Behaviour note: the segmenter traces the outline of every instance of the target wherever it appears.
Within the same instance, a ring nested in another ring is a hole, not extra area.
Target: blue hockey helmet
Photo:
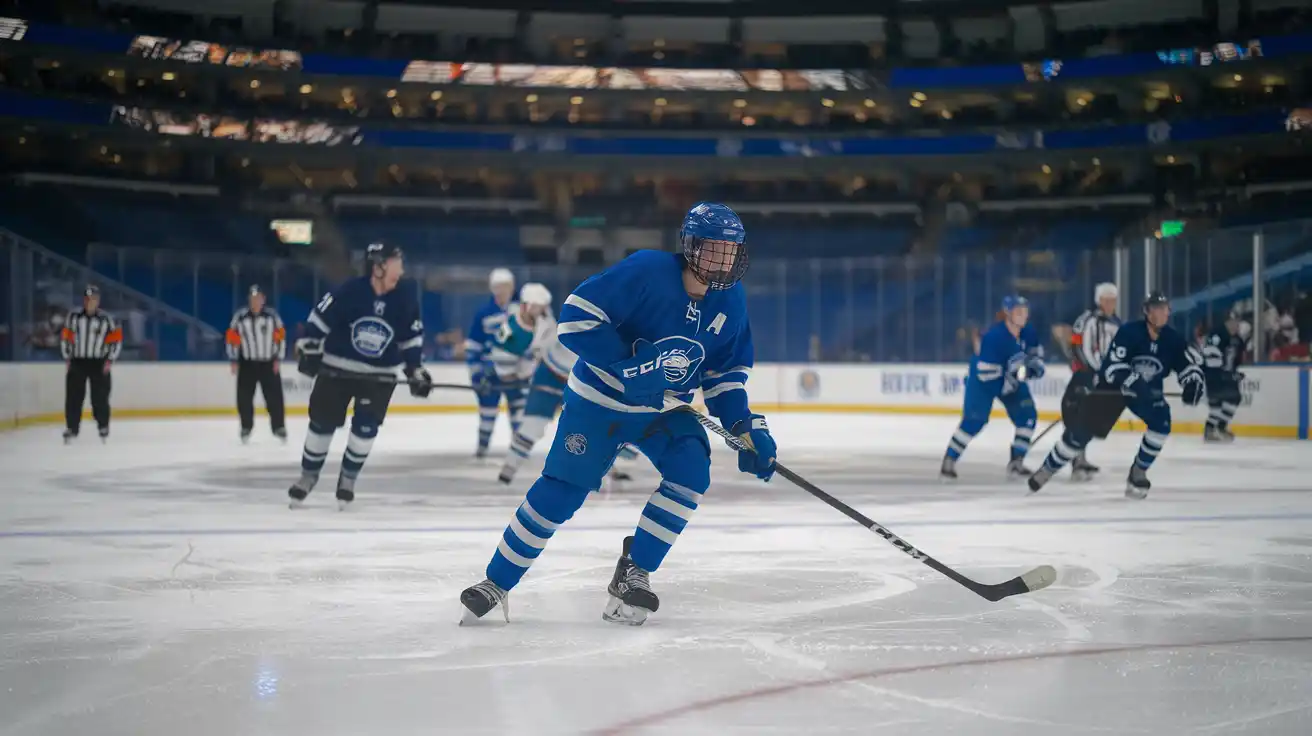
[[[728,289],[742,279],[748,268],[749,263],[743,223],[735,212],[721,203],[700,202],[693,206],[685,217],[680,232],[682,253],[688,266],[697,279],[712,289]]]
[[[1025,297],[1018,295],[1008,295],[1003,298],[1001,306],[1002,311],[1008,313],[1019,307],[1029,307],[1029,302]]]

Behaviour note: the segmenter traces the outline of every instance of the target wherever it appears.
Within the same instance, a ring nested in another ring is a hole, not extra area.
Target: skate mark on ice
[[[67,538],[193,536],[263,536],[397,534],[430,535],[457,534],[492,534],[504,531],[504,525],[485,526],[420,526],[188,528],[86,529],[14,529],[0,531],[0,540]],[[1198,515],[1034,518],[994,518],[886,521],[889,528],[942,528],[988,526],[1097,526],[1206,523],[1242,523],[1276,521],[1312,521],[1312,511],[1277,514]],[[751,531],[853,528],[850,521],[828,522],[756,522],[699,524],[698,529],[712,531]],[[583,532],[630,532],[633,524],[571,526],[571,530]]]
[[[934,708],[1006,723],[1043,726],[1065,730],[1076,727],[1076,725],[995,713],[968,706],[958,701],[911,695],[897,690],[872,684],[859,679],[842,682],[842,687],[858,689],[888,698],[892,698]],[[828,671],[829,667],[824,661],[780,644],[777,637],[753,636],[745,640],[763,654],[791,662],[804,669],[819,672]],[[1080,726],[1086,730],[1105,732],[1126,733],[1122,728]]]
[[[782,695],[790,695],[855,683],[904,675],[951,671],[1020,663],[1089,658],[1109,655],[1269,644],[1304,644],[1312,642],[1312,636],[1290,636],[1286,637],[1256,637],[1188,643],[1117,645],[1085,649],[1005,655],[952,662],[915,665],[853,673],[825,678],[764,687],[731,694],[712,697],[626,720],[594,731],[595,736],[617,736],[669,724],[677,719],[717,709]],[[1283,713],[1274,711],[1255,715],[1260,718],[1275,717]],[[1312,707],[1310,703],[1287,710],[1294,712]],[[1212,729],[1224,728],[1227,724],[1213,724]],[[1248,716],[1239,720],[1241,724],[1256,716]]]

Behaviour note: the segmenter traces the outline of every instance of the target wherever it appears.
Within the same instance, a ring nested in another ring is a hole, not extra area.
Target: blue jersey
[[[1112,386],[1120,387],[1130,375],[1137,373],[1153,390],[1161,391],[1167,373],[1174,372],[1181,379],[1188,373],[1201,374],[1202,357],[1198,350],[1187,343],[1181,334],[1169,326],[1163,326],[1154,340],[1145,321],[1139,320],[1127,324],[1119,330],[1113,340],[1100,372],[1101,381]]]
[[[513,305],[509,305],[505,308],[500,307],[490,296],[488,302],[475,313],[466,340],[466,362],[472,365],[488,360],[487,352],[492,348],[496,336],[505,322],[508,311]]]
[[[679,387],[666,393],[689,403],[696,388],[701,387],[708,410],[727,427],[751,415],[745,385],[754,361],[754,350],[745,304],[745,294],[741,282],[726,290],[711,290],[699,301],[689,297],[683,285],[681,255],[644,249],[585,281],[563,303],[558,330],[559,342],[578,356],[568,380],[569,394],[621,413],[655,413],[656,409],[626,402],[621,381],[609,372],[609,365],[633,357],[635,340],[650,340],[659,349],[667,378]]]
[[[994,397],[1012,394],[1022,383],[1018,375],[1018,368],[1031,356],[1041,360],[1043,356],[1043,349],[1038,340],[1037,333],[1030,324],[1022,328],[1018,336],[1013,336],[1006,323],[1001,321],[994,324],[981,338],[979,353],[972,359],[969,378],[988,388]]]
[[[1204,339],[1201,352],[1203,360],[1204,371],[1209,379],[1222,378],[1228,378],[1235,373],[1240,364],[1242,346],[1226,327],[1222,326],[1211,331]]]
[[[403,285],[383,295],[376,294],[368,276],[345,282],[324,295],[309,315],[306,336],[323,340],[324,350],[323,364],[346,372],[393,374],[401,367],[416,368],[420,366],[423,337],[423,327],[415,291]]]

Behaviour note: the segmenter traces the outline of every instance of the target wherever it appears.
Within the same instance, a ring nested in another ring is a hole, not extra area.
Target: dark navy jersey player
[[[1242,400],[1241,386],[1244,376],[1239,370],[1243,346],[1239,336],[1239,317],[1232,312],[1223,324],[1210,330],[1203,340],[1201,349],[1209,409],[1209,416],[1204,431],[1204,439],[1208,442],[1234,442],[1234,435],[1230,429],[1230,424]]]
[[[633,536],[627,537],[608,591],[611,597],[602,617],[616,623],[641,624],[660,604],[648,582],[693,515],[710,484],[710,446],[706,433],[693,414],[680,410],[700,387],[709,412],[734,434],[745,439],[757,452],[739,452],[739,469],[767,481],[774,472],[776,448],[763,417],[751,411],[746,386],[754,355],[741,280],[748,266],[745,230],[738,216],[723,204],[699,203],[688,212],[681,228],[682,254],[642,250],[581,284],[563,303],[557,332],[560,343],[578,356],[567,380],[563,410],[543,474],[513,515],[486,569],[486,579],[461,593],[466,620],[480,617],[500,604],[505,614],[506,596],[528,570],[560,526],[567,522],[601,481],[624,443],[631,443],[650,459],[663,477],[642,512]]]
[[[1167,324],[1171,311],[1168,299],[1155,291],[1143,305],[1144,318],[1124,325],[1113,339],[1091,390],[1084,400],[1095,410],[1080,413],[1085,417],[1096,415],[1098,419],[1084,420],[1077,418],[1069,422],[1061,439],[1047,457],[1043,466],[1029,481],[1030,490],[1037,491],[1061,468],[1072,460],[1095,437],[1106,436],[1125,407],[1142,420],[1147,428],[1127,481],[1126,497],[1145,499],[1151,486],[1146,474],[1162,450],[1171,430],[1171,412],[1163,392],[1163,381],[1168,374],[1174,372],[1180,385],[1184,403],[1191,406],[1199,404],[1205,392],[1201,353]]]
[[[397,289],[404,267],[401,249],[376,243],[366,250],[366,275],[346,282],[321,297],[309,316],[305,336],[296,342],[299,372],[317,378],[309,400],[309,429],[303,451],[301,478],[288,490],[293,508],[301,504],[316,484],[334,434],[345,422],[348,408],[354,401],[354,414],[338,480],[337,497],[341,508],[354,501],[354,486],[385,417],[395,384],[387,380],[403,370],[413,395],[426,397],[431,390],[431,378],[420,362],[424,330],[414,289]]]

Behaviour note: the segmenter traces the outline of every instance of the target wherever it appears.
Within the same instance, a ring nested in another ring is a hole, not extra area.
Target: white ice
[[[560,532],[511,598],[512,622],[458,628],[458,591],[479,580],[500,533],[541,464],[527,466],[512,489],[495,484],[496,465],[471,461],[475,416],[390,417],[357,488],[358,507],[339,514],[330,497],[343,436],[307,509],[288,511],[284,489],[296,477],[304,422],[292,424],[292,443],[282,447],[261,428],[252,446],[238,444],[235,421],[118,422],[107,446],[87,436],[66,450],[51,427],[0,436],[0,733],[209,736],[478,733],[717,734],[1310,734],[1312,725],[1312,452],[1306,443],[1251,440],[1206,448],[1196,436],[1173,436],[1151,475],[1155,487],[1146,501],[1125,500],[1122,483],[1139,437],[1118,434],[1089,453],[1105,469],[1099,482],[1076,486],[1062,476],[1033,498],[1002,476],[1010,428],[997,421],[968,450],[959,484],[945,487],[935,478],[953,419],[783,414],[771,419],[785,463],[949,565],[983,581],[1001,581],[1045,562],[1060,571],[1055,586],[992,604],[934,573],[781,478],[765,485],[737,472],[733,457],[719,445],[708,499],[653,581],[663,605],[644,628],[605,624],[600,615],[614,561],[656,479],[651,467],[639,460],[631,486],[595,498]]]

